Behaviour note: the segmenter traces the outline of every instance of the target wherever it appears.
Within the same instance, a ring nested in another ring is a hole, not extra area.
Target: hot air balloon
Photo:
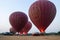
[[[24,27],[20,32],[22,34],[27,34],[31,28],[32,26],[31,22],[28,21],[26,25]]]
[[[56,9],[55,5],[51,2],[50,1],[46,1],[42,0],[44,1],[37,1],[32,4],[29,9],[29,16],[31,20],[33,23],[34,25],[35,23],[35,25],[39,30],[41,33],[44,33],[47,27],[48,27],[55,17],[56,13]]]
[[[21,12],[14,12],[10,15],[9,19],[10,23],[12,26],[16,31],[16,32],[20,32],[20,30],[24,27],[28,20],[27,15],[25,13]]]
[[[13,28],[10,28],[10,33],[11,33],[15,34],[16,32],[17,31]]]

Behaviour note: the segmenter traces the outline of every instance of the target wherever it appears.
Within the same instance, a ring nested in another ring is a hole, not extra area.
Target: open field
[[[60,40],[60,36],[56,35],[52,35],[46,36],[2,36],[1,34],[0,39],[1,40]]]

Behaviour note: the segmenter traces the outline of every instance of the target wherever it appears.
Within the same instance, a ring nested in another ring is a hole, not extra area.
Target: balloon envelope
[[[14,29],[18,32],[20,32],[20,30],[24,27],[28,20],[27,15],[22,12],[14,12],[10,15],[9,19],[10,23]]]
[[[52,2],[48,1],[38,1],[34,2],[30,7],[29,10],[29,16],[31,20],[37,27],[40,31],[40,32],[44,32],[47,27],[48,27],[55,17],[56,13],[56,8],[54,4]]]
[[[28,21],[26,25],[24,27],[20,32],[22,34],[27,34],[29,30],[30,30],[32,26],[31,22]]]

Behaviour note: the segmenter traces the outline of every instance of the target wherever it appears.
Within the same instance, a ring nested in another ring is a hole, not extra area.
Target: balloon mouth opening
[[[42,28],[40,31],[41,33],[45,33],[45,32]]]
[[[26,35],[28,33],[26,32],[21,32],[23,33],[20,32],[21,35]]]

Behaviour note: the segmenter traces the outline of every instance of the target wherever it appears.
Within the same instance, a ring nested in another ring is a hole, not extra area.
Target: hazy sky
[[[17,11],[21,11],[25,13],[25,15],[26,13],[28,17],[28,10],[31,4],[37,0],[0,0],[0,33],[3,32],[9,32],[9,30],[11,26],[9,22],[9,15],[13,12]],[[55,4],[57,11],[57,12],[56,16],[54,20],[46,30],[45,32],[56,32],[60,31],[60,0],[49,0]],[[39,32],[39,31],[36,27],[36,25],[35,27],[33,23],[31,30],[28,32],[31,33]],[[29,17],[28,18],[29,20]]]

